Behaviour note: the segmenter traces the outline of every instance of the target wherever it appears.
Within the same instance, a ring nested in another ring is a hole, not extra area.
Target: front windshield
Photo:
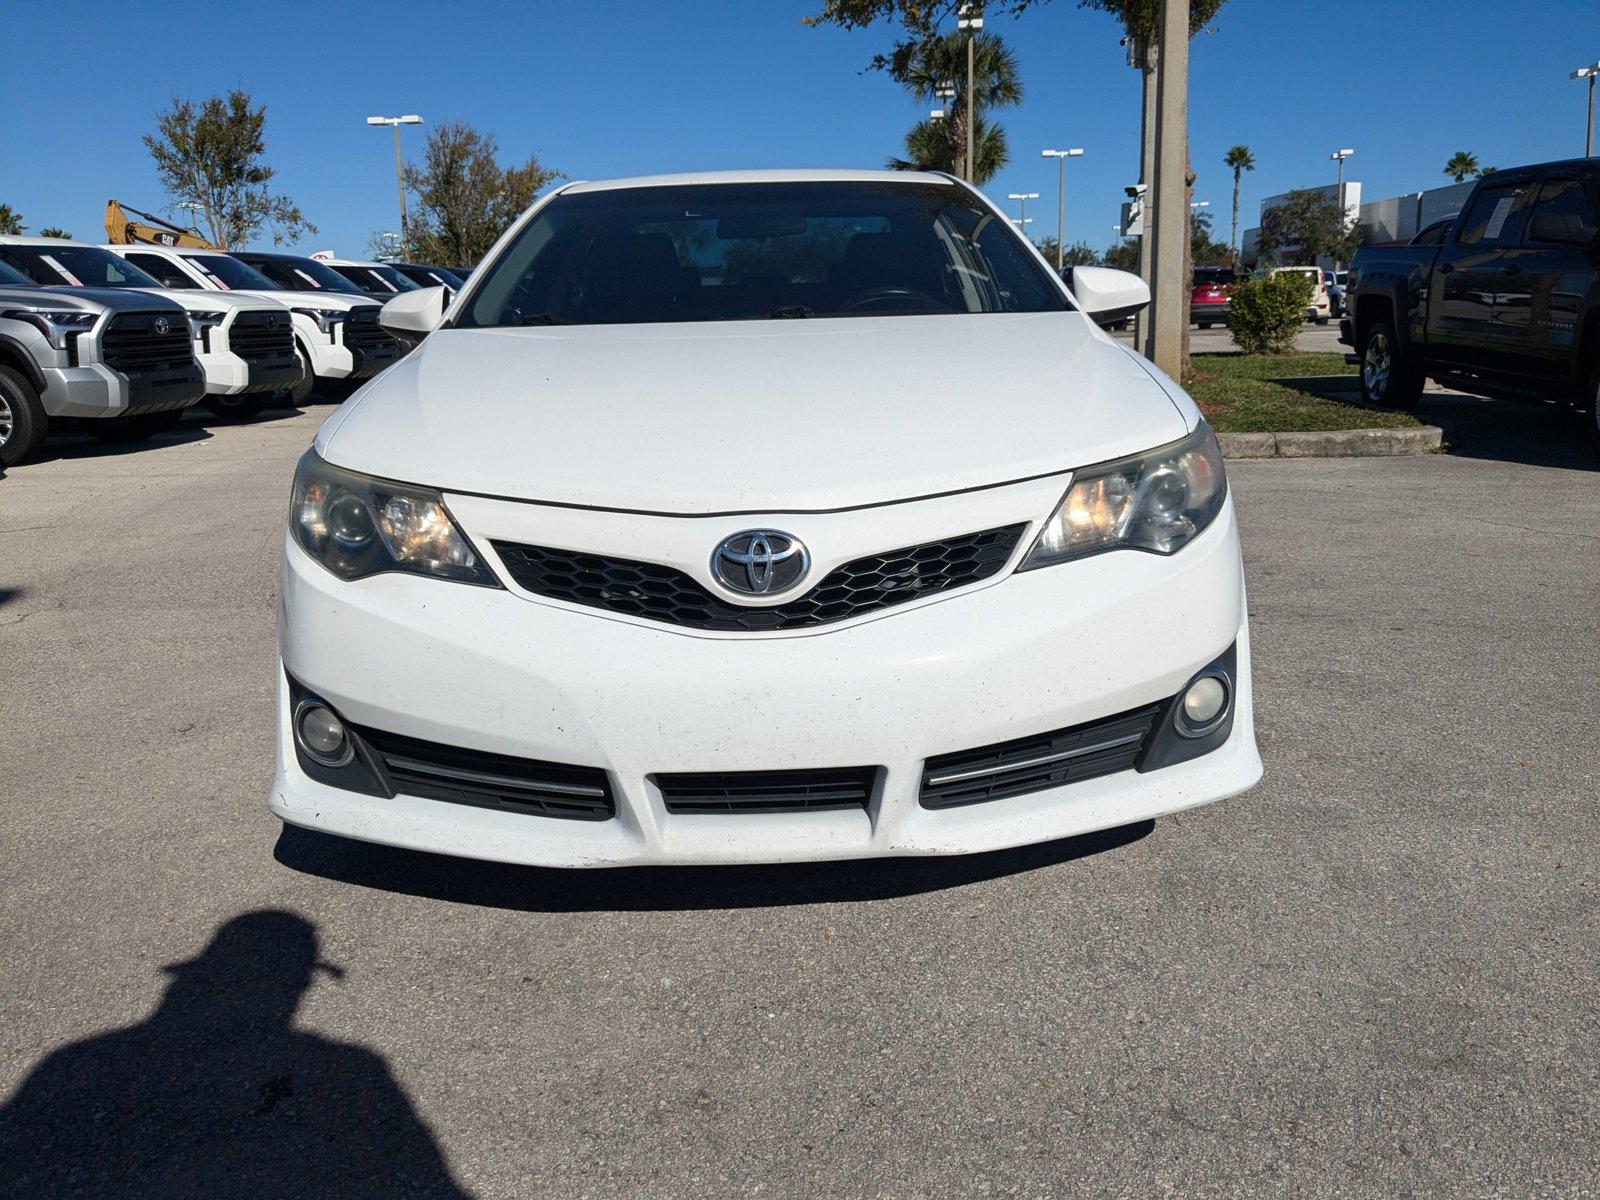
[[[361,289],[322,262],[308,258],[272,256],[259,258],[253,265],[281,287],[289,290],[322,291],[345,295],[365,296]]]
[[[386,265],[361,265],[357,266],[338,266],[334,269],[365,292],[371,294],[390,295],[405,291],[420,290],[420,285],[406,277],[394,268]]]
[[[162,289],[159,282],[128,261],[99,247],[68,245],[59,246],[9,245],[0,246],[0,260],[40,285],[66,285],[76,287]]]
[[[0,261],[0,286],[12,286],[31,287],[36,285],[27,276],[5,262]]]
[[[469,327],[551,324],[601,324],[934,314],[1062,311],[1069,307],[1062,291],[1005,220],[961,186],[946,183],[872,181],[868,182],[743,183],[629,188],[559,195],[544,206],[481,277],[458,324]]]
[[[241,261],[224,254],[186,255],[187,261],[225,289],[232,290],[280,290],[273,282]]]

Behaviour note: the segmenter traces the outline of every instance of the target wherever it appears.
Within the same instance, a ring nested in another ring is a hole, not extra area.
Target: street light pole
[[[1007,198],[1019,202],[1019,224],[1029,223],[1026,217],[1026,204],[1029,199],[1039,199],[1039,193],[1010,193]]]
[[[1056,158],[1058,162],[1058,238],[1057,269],[1059,274],[1064,265],[1064,165],[1067,158],[1082,156],[1083,151],[1080,147],[1069,149],[1046,149],[1042,151],[1042,158]]]
[[[1330,159],[1337,161],[1338,180],[1336,193],[1340,224],[1340,235],[1344,235],[1347,216],[1347,210],[1344,177],[1345,160],[1354,154],[1354,150],[1350,148],[1341,148],[1330,154]],[[1334,270],[1341,268],[1339,262],[1335,259]]]
[[[974,89],[976,32],[983,27],[981,0],[967,0],[960,8],[958,16],[958,29],[966,30],[968,34],[966,47],[967,63],[966,106],[966,146],[964,178],[969,182],[975,182],[975,102]]]
[[[409,236],[403,176],[403,162],[400,143],[399,125],[421,124],[423,120],[419,115],[411,114],[394,117],[370,116],[366,118],[366,123],[371,126],[389,125],[393,129],[397,190],[400,220],[400,245],[402,258],[409,257]]]
[[[1585,157],[1594,156],[1594,106],[1596,77],[1600,75],[1600,61],[1590,65],[1574,71],[1569,78],[1574,79],[1587,79],[1588,83],[1586,136],[1585,143]]]

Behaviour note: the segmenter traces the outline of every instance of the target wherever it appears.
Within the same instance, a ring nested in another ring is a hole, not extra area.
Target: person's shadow
[[[55,1197],[177,1200],[182,1197],[466,1198],[429,1131],[379,1055],[361,1046],[331,1041],[291,1025],[300,1000],[319,970],[339,978],[341,970],[319,961],[315,926],[290,913],[258,910],[225,922],[198,959],[164,968],[173,976],[159,1008],[142,1023],[68,1046],[44,1058],[0,1112],[0,1196],[44,1200]]]

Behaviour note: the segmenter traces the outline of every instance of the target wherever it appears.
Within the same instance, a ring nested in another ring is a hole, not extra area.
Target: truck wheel
[[[166,411],[135,416],[89,422],[87,428],[91,435],[102,442],[120,444],[139,442],[174,428],[182,421],[183,409],[175,409]]]
[[[259,395],[220,395],[206,397],[204,403],[209,410],[219,417],[230,420],[243,421],[256,417],[263,411],[267,401]]]
[[[306,352],[296,343],[296,354],[302,369],[301,379],[289,390],[289,403],[294,407],[302,407],[314,388],[316,380],[311,363]]]
[[[43,442],[50,422],[36,392],[27,378],[9,367],[0,367],[0,461],[6,466],[12,466],[26,459]]]
[[[1360,381],[1362,400],[1369,405],[1406,411],[1413,411],[1420,400],[1424,379],[1412,356],[1400,351],[1392,324],[1387,320],[1378,320],[1366,327],[1361,335],[1360,354]]]

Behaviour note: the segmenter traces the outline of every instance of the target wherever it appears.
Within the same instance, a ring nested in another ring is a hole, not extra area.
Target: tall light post
[[[196,218],[196,214],[204,210],[205,205],[199,201],[180,201],[176,207],[185,211],[189,214],[188,218],[190,229],[198,233],[199,229]]]
[[[965,136],[966,146],[964,178],[969,182],[975,182],[975,105],[974,86],[975,64],[975,40],[977,32],[983,28],[982,7],[981,0],[965,0],[958,12],[958,30],[964,30],[968,32],[967,44],[966,125]]]
[[[1344,168],[1345,160],[1354,154],[1354,150],[1350,148],[1341,148],[1330,154],[1330,159],[1337,162],[1338,174],[1337,192],[1336,192],[1339,215],[1341,237],[1344,232],[1347,219],[1347,211],[1344,178]],[[1338,270],[1340,265],[1336,260],[1333,269]]]
[[[1588,66],[1582,67],[1572,72],[1569,79],[1588,79],[1588,97],[1585,153],[1586,157],[1594,155],[1594,106],[1596,77],[1600,75],[1600,61]]]
[[[393,117],[370,116],[365,119],[368,126],[378,126],[389,125],[393,130],[397,189],[400,219],[400,241],[402,258],[409,256],[409,245],[407,216],[403,176],[403,162],[401,152],[399,133],[399,126],[420,124],[424,121],[419,115],[412,114]]]
[[[1019,215],[1017,219],[1020,226],[1030,222],[1026,217],[1026,204],[1029,199],[1039,199],[1039,193],[1009,193],[1007,199],[1019,201]]]
[[[1064,267],[1064,165],[1067,158],[1083,156],[1083,151],[1081,148],[1043,150],[1041,156],[1045,158],[1055,158],[1058,162],[1058,243],[1057,268],[1058,272]]]

